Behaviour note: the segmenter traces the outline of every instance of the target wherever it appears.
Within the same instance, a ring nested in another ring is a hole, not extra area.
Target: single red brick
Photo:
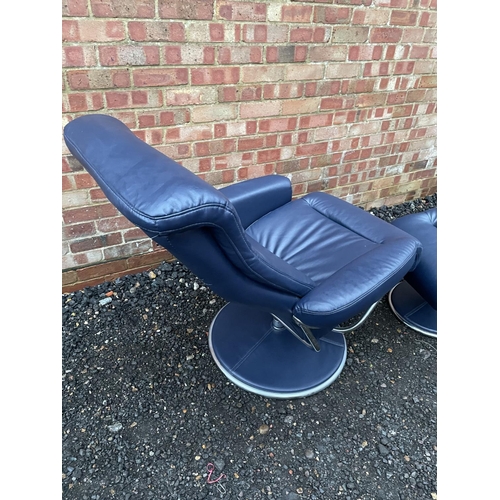
[[[233,64],[258,63],[262,62],[262,49],[259,47],[221,47],[219,50],[219,64]]]
[[[309,114],[317,112],[319,108],[321,101],[321,97],[311,97],[311,98],[288,100],[283,101],[282,108],[282,115],[294,114]]]
[[[299,128],[314,128],[331,126],[333,122],[333,113],[323,113],[322,114],[307,116],[301,116],[299,124]]]
[[[147,128],[154,127],[156,124],[156,119],[155,115],[151,114],[142,114],[138,116],[138,121],[140,129],[141,128]]]
[[[99,60],[103,66],[111,66],[120,64],[118,58],[118,46],[98,46],[99,54]]]
[[[62,175],[62,190],[65,191],[73,190],[74,189],[74,185],[72,181],[73,177],[73,176],[64,175],[63,177]]]
[[[191,0],[187,1],[183,0],[159,0],[159,13],[161,18],[173,19],[196,20],[209,20],[213,18],[213,0]]]
[[[391,11],[390,24],[394,25],[415,26],[417,21],[418,15],[417,11],[399,10],[395,10],[395,9]]]
[[[311,28],[300,27],[298,28],[292,28],[290,32],[290,42],[309,42],[313,41],[314,34],[314,30]]]
[[[82,70],[68,71],[67,74],[70,88],[74,90],[96,88],[96,89],[100,88],[104,89],[108,88],[125,87],[125,88],[130,86],[130,76],[128,70],[91,69],[93,70]]]
[[[217,12],[219,17],[227,20],[238,21],[266,21],[267,6],[265,3],[245,2],[223,1],[219,1],[217,4],[218,10]]]
[[[209,89],[199,88],[188,88],[185,90],[167,90],[166,101],[167,105],[182,106],[193,104],[201,104],[215,101],[215,89],[207,88]]]
[[[63,20],[63,41],[84,42],[107,42],[124,40],[126,35],[123,21],[107,21],[99,19],[81,19],[77,21]]]
[[[372,28],[370,35],[370,42],[375,43],[396,43],[400,41],[402,37],[403,30],[399,28]]]
[[[225,26],[223,24],[217,23],[210,23],[209,28],[210,40],[213,42],[219,42],[224,41]]]
[[[81,269],[76,270],[78,277],[78,281],[85,283],[95,278],[101,281],[100,282],[104,281],[103,277],[110,275],[116,272],[125,271],[127,267],[126,261],[116,261],[107,263],[87,266]]]
[[[223,183],[227,183],[226,184],[234,182],[235,174],[234,170],[227,170],[222,172],[223,175],[222,178]]]
[[[70,88],[74,90],[81,89],[86,89],[90,88],[90,84],[89,80],[88,71],[82,71],[76,71],[68,72],[67,75]]]
[[[389,75],[391,66],[386,60],[381,62],[368,62],[364,64],[363,76],[367,77],[372,76],[376,76]]]
[[[159,125],[164,126],[177,125],[185,123],[189,120],[189,110],[185,109],[177,109],[179,110],[164,111],[159,113]]]
[[[227,136],[227,124],[215,124],[214,127],[214,136],[215,138],[219,138]]]
[[[166,46],[165,49],[165,59],[167,64],[180,64],[182,60],[181,51],[181,47],[179,46]]]
[[[147,130],[147,134],[146,141],[148,144],[155,145],[162,144],[163,142],[163,130],[155,129],[151,130]]]
[[[116,118],[125,124],[128,128],[133,129],[136,125],[136,116],[135,112],[131,111],[113,111],[115,112],[110,112],[110,115]]]
[[[262,137],[259,137],[255,138],[240,138],[238,141],[238,151],[252,150],[256,150],[262,148],[264,145],[264,138]]]
[[[243,40],[250,43],[255,42],[267,42],[268,40],[267,35],[268,29],[267,25],[245,24],[243,28]]]
[[[95,17],[102,17],[119,18],[123,17],[146,18],[153,18],[155,14],[155,4],[154,0],[108,0],[104,1],[100,0],[91,0],[91,5],[92,11]]]
[[[151,250],[153,244],[152,240],[148,238],[147,240],[142,241],[138,241],[131,243],[122,244],[122,245],[109,246],[103,249],[103,255],[105,259],[121,259],[126,258],[132,255],[137,254],[145,253]]]
[[[320,64],[301,64],[299,65],[290,65],[286,67],[286,80],[318,80],[324,78],[324,66]]]
[[[148,238],[148,237],[141,229],[136,227],[123,232],[123,238],[125,243],[133,241],[135,241]]]
[[[330,109],[341,109],[346,107],[345,104],[346,104],[344,99],[339,97],[340,98],[330,98],[326,97],[328,98],[323,98],[321,101],[320,108],[321,110]]]
[[[233,139],[221,139],[221,140],[206,142],[199,142],[195,144],[195,152],[196,156],[202,156],[217,155],[229,153],[235,151],[236,141]]]
[[[356,107],[364,107],[381,106],[386,103],[387,95],[384,93],[375,93],[371,94],[362,94],[356,97]]]
[[[280,159],[281,155],[281,150],[279,149],[269,149],[265,150],[261,150],[257,152],[257,163],[262,164],[260,163],[264,163],[276,161]]]
[[[297,146],[296,151],[296,156],[308,156],[324,154],[327,152],[328,146],[328,142],[324,142],[322,143],[317,143],[300,146]]]
[[[412,114],[413,106],[410,104],[407,105],[399,106],[394,107],[392,114],[392,118],[397,118],[406,116],[410,116]]]
[[[135,85],[139,87],[182,85],[188,83],[188,68],[153,68],[151,69],[138,69],[133,71],[133,80]]]
[[[206,64],[214,64],[215,62],[215,48],[213,47],[204,47],[203,50],[203,63]]]
[[[136,130],[132,132],[134,133],[134,135],[138,138],[145,142],[146,142],[146,135],[147,131],[145,130]]]
[[[407,59],[410,51],[410,46],[406,45],[402,46],[403,45],[388,45],[386,51],[385,55],[385,59]]]
[[[87,189],[93,187],[97,185],[95,181],[91,175],[87,173],[79,173],[74,175],[74,178],[76,189]]]
[[[276,134],[266,134],[265,139],[265,147],[267,148],[276,147],[278,142],[278,135]]]
[[[425,76],[421,76],[418,82],[418,87],[421,88],[432,88],[437,86],[437,76],[435,75],[429,75]]]
[[[86,65],[85,63],[84,48],[80,46],[73,46],[69,47],[63,47],[63,67],[81,67]]]
[[[66,0],[62,5],[62,15],[70,17],[85,17],[89,15],[88,9],[87,0]]]
[[[271,86],[274,87],[274,93],[272,98],[286,99],[302,97],[304,90],[304,83],[298,82],[291,83],[284,83]]]
[[[246,131],[247,135],[254,134],[257,132],[257,121],[247,121],[245,125],[246,127]]]
[[[290,5],[282,5],[282,14],[281,19],[283,22],[300,23],[307,23],[311,21],[311,15],[313,10],[312,6]]]
[[[84,252],[95,249],[100,248],[106,247],[110,245],[114,245],[118,244],[122,242],[122,238],[121,233],[108,233],[108,234],[79,240],[70,244],[70,248],[72,253],[77,253]]]
[[[302,144],[310,142],[309,141],[309,132],[307,131],[305,132],[300,132],[298,135],[298,143]]]
[[[419,26],[426,27],[435,27],[437,22],[437,18],[436,13],[424,12],[423,12],[420,19]]]
[[[310,47],[309,50],[309,57],[312,62],[333,61],[345,61],[348,51],[346,45],[340,45],[336,44],[329,47],[320,46]]]
[[[241,40],[241,24],[236,24],[234,27],[234,41],[236,42],[240,42]]]
[[[131,93],[132,103],[135,105],[147,105],[149,101],[149,96],[147,92],[145,91],[132,91]]]
[[[349,48],[349,52],[348,57],[349,60],[378,60],[382,58],[383,47],[380,45],[357,45]]]
[[[271,132],[293,130],[296,128],[297,122],[297,117],[291,118],[276,118],[259,121],[259,132]]]
[[[201,172],[206,172],[212,170],[212,158],[202,158],[198,160],[198,171]]]
[[[351,17],[352,12],[352,8],[342,7],[327,7],[319,6],[315,7],[314,14],[314,21],[318,23],[336,24],[343,23],[348,23]]]
[[[415,61],[398,61],[395,66],[394,73],[395,75],[400,74],[409,74],[413,73],[414,68],[415,64]]]
[[[245,83],[257,82],[256,83],[279,81],[285,79],[285,66],[281,65],[266,64],[268,65],[252,66],[243,66],[241,73],[241,81]]]
[[[121,215],[117,217],[106,218],[96,221],[97,229],[103,233],[109,233],[113,231],[117,231],[122,230],[128,228],[135,227],[128,219]]]
[[[77,94],[70,94],[66,97],[68,97],[69,111],[76,112],[87,111],[88,106],[87,105],[87,99],[86,94],[82,93]]]
[[[236,101],[240,100],[238,89],[238,88],[233,86],[233,87],[224,86],[224,87],[219,89],[219,102]]]
[[[389,94],[387,100],[387,104],[400,104],[404,103],[406,98],[407,94],[406,92],[394,92]]]
[[[96,230],[94,222],[88,222],[84,223],[80,223],[67,226],[63,227],[62,237],[63,241],[69,241],[73,240],[86,238],[95,234]]]
[[[401,41],[403,43],[421,43],[423,39],[425,32],[425,28],[404,28],[403,31],[403,35]]]
[[[69,20],[63,19],[62,24],[62,42],[75,42],[79,41],[80,36],[79,29],[79,25],[77,21],[73,20]]]
[[[191,68],[191,81],[192,85],[208,85],[231,84],[238,83],[240,71],[239,67],[225,67],[223,68]]]
[[[111,108],[119,108],[128,107],[130,94],[127,92],[107,92],[105,94],[107,106]]]
[[[130,39],[134,41],[150,41],[155,42],[159,41],[182,42],[185,40],[185,32],[184,25],[179,22],[151,21],[130,21],[128,24],[128,28]]]

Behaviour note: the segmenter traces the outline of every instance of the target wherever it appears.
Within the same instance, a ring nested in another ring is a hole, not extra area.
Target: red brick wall
[[[123,120],[138,136],[216,186],[276,172],[291,177],[295,196],[321,189],[367,209],[373,206],[391,205],[436,192],[436,0],[282,0],[260,1],[218,0],[63,0],[62,39],[63,73],[63,124],[82,114],[105,113]],[[63,144],[62,167],[63,209],[63,283],[65,291],[142,269],[171,256],[156,248],[144,234],[119,215]]]

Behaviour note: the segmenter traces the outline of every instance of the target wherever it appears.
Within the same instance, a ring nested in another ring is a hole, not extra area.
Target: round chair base
[[[209,346],[213,357],[219,368],[231,382],[243,389],[269,398],[290,399],[308,396],[320,391],[332,384],[342,371],[346,360],[347,352],[346,342],[342,333],[328,331],[319,339],[320,351],[316,352],[303,344],[286,329],[273,328],[271,314],[238,304],[229,303],[220,310],[211,325],[209,335]]]
[[[437,337],[437,311],[424,300],[418,292],[405,281],[402,281],[391,290],[388,296],[390,306],[395,315],[408,327],[422,334],[433,337]]]

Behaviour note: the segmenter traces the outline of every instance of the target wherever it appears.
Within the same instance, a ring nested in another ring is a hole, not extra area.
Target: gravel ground
[[[411,331],[395,318],[385,296],[369,319],[359,329],[346,335],[349,351],[345,368],[333,385],[316,395],[296,400],[272,400],[243,391],[225,379],[210,356],[207,335],[211,321],[224,302],[179,262],[163,263],[157,268],[62,296],[62,371],[62,497],[67,500],[148,499],[275,499],[414,500],[437,499],[437,431],[436,340]],[[436,194],[419,200],[371,210],[372,214],[388,221],[438,205]],[[207,464],[215,464],[211,479],[224,475],[218,483],[208,484]]]

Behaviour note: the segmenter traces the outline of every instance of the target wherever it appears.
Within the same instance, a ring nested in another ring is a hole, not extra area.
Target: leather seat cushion
[[[344,201],[322,193],[314,193],[293,201],[273,211],[259,219],[246,229],[246,233],[270,251],[303,273],[318,284],[364,254],[373,250],[383,243],[383,235],[377,235],[375,241],[372,227],[374,216]]]

